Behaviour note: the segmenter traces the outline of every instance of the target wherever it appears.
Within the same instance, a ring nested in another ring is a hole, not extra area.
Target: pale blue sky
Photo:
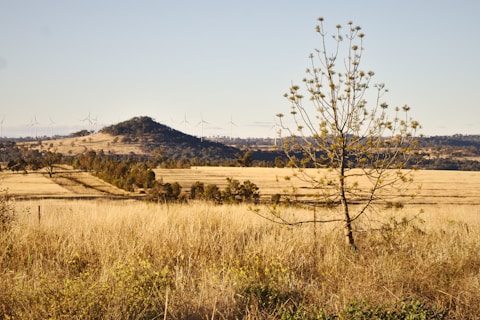
[[[278,112],[288,113],[290,104],[282,97],[292,82],[300,83],[308,63],[307,55],[319,46],[319,37],[313,30],[319,16],[324,16],[327,28],[333,31],[336,24],[345,25],[350,20],[362,27],[365,34],[363,69],[375,71],[374,82],[385,83],[390,92],[384,98],[391,105],[411,105],[411,115],[422,123],[425,135],[464,134],[480,134],[480,104],[476,94],[480,89],[480,20],[477,16],[480,11],[480,1],[408,0],[401,1],[359,0],[229,0],[183,0],[171,1],[79,0],[75,1],[45,0],[0,0],[0,122],[3,136],[62,134],[89,127],[86,118],[97,119],[97,128],[141,115],[150,116],[160,122],[194,135],[201,135],[200,119],[205,121],[203,128],[205,136],[267,137],[275,135],[274,116]]]

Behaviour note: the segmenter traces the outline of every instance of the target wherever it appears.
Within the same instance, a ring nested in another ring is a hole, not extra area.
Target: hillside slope
[[[158,154],[173,160],[186,159],[192,159],[196,158],[211,162],[221,161],[229,159],[235,159],[240,152],[239,149],[189,135],[154,121],[151,117],[143,116],[141,117],[135,117],[129,120],[103,128],[100,132],[116,136],[122,136],[121,142],[128,145],[129,144],[139,145],[142,152],[149,155]]]

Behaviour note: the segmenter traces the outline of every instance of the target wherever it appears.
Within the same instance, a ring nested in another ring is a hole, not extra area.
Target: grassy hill
[[[193,164],[218,164],[233,163],[244,151],[234,147],[192,136],[156,122],[151,117],[141,116],[106,127],[94,134],[87,131],[83,134],[75,133],[60,139],[46,139],[35,141],[29,141],[13,142],[11,146],[0,146],[1,150],[5,151],[0,161],[7,162],[12,158],[20,157],[21,153],[18,147],[30,150],[44,151],[48,150],[60,153],[66,156],[74,157],[87,151],[101,152],[107,155],[121,157],[156,158],[176,162],[183,159]]]
[[[100,132],[122,137],[121,142],[127,144],[139,144],[142,153],[147,154],[159,154],[173,160],[186,159],[198,159],[213,162],[223,161],[229,159],[235,159],[240,152],[239,149],[215,142],[189,135],[164,125],[156,122],[150,117],[143,116],[141,117],[135,117],[129,120],[103,128]]]

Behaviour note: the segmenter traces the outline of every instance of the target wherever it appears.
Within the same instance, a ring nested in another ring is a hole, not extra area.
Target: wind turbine
[[[171,115],[170,116],[170,127],[173,128],[177,122],[175,121]]]
[[[98,115],[96,115],[95,118],[92,119],[92,134],[96,132],[97,129]]]
[[[31,120],[31,124],[30,125],[32,128],[35,127],[35,139],[39,138],[38,137],[37,130],[38,125],[39,127],[39,121],[38,123],[37,118],[35,114],[33,120]]]
[[[92,134],[93,129],[94,131],[94,126],[96,126],[97,122],[97,117],[94,118],[94,120],[91,116],[91,113],[89,112],[87,117],[83,119],[79,120],[83,122],[88,121],[90,128],[89,133]]]
[[[91,117],[90,112],[89,112],[87,117],[83,119],[81,119],[79,120],[83,122],[88,121],[91,125]]]
[[[203,116],[201,113],[201,121],[197,124],[198,125],[196,126],[201,125],[201,142],[203,142],[204,132],[204,124],[208,124],[208,122],[204,121]]]
[[[184,118],[180,123],[180,124],[184,124],[185,128],[185,132],[186,132],[187,126],[187,124],[190,124],[187,120],[186,114],[184,114]]]
[[[233,121],[232,114],[230,117],[230,122],[228,123],[230,126],[230,140],[233,140],[233,126],[237,126]]]
[[[275,117],[274,118],[274,125],[269,129],[275,129],[274,142],[274,146],[277,147],[277,138],[278,136],[281,140],[281,128],[278,124]]]
[[[49,121],[50,121],[49,123],[51,131],[51,137],[49,138],[53,139],[53,125],[57,123],[53,121],[51,117],[49,117]]]

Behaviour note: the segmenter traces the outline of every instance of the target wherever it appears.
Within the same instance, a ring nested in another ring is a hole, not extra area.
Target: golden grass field
[[[226,177],[230,177],[240,181],[249,180],[255,183],[260,189],[261,194],[268,196],[277,193],[291,192],[292,185],[301,193],[314,192],[309,189],[310,185],[297,179],[286,180],[285,177],[291,177],[293,172],[291,168],[251,168],[229,167],[193,167],[189,169],[155,169],[157,179],[161,179],[165,182],[179,182],[183,187],[188,188],[196,181],[217,185],[222,188],[227,184]],[[417,197],[409,202],[423,204],[463,204],[480,205],[480,172],[452,171],[434,171],[420,170],[413,173],[415,182],[410,185],[411,193],[419,193]],[[316,169],[307,169],[314,173],[320,171]],[[319,170],[325,172],[326,170]]]
[[[113,154],[121,154],[125,155],[132,152],[138,155],[146,154],[141,149],[140,143],[121,143],[123,136],[114,136],[104,133],[96,133],[91,135],[83,137],[73,137],[58,139],[52,139],[42,140],[40,146],[37,141],[31,142],[19,143],[19,145],[24,145],[32,149],[38,149],[49,150],[64,154],[65,155],[78,155],[88,150],[102,150],[106,153]]]
[[[73,197],[95,196],[100,197],[132,195],[85,172],[77,171],[67,166],[63,166],[58,169],[54,179],[50,179],[45,170],[41,170],[27,174],[7,172],[3,172],[0,176],[0,186],[8,189],[10,194],[20,197],[54,197],[58,196]],[[165,182],[179,182],[184,191],[188,191],[194,182],[199,181],[208,184],[215,184],[221,188],[227,185],[227,177],[242,181],[249,180],[253,182],[259,187],[261,195],[267,198],[276,193],[290,193],[293,185],[299,194],[313,192],[308,184],[294,178],[288,180],[284,177],[291,177],[293,172],[291,168],[255,168],[227,167],[193,167],[189,169],[155,169],[156,179]],[[414,173],[414,182],[409,186],[411,193],[419,194],[409,203],[415,204],[448,205],[480,205],[480,172],[464,171],[449,171],[419,170]],[[317,172],[316,168],[311,170],[313,173]]]
[[[27,174],[3,172],[0,185],[20,200],[9,202],[16,212],[16,219],[10,230],[0,232],[0,318],[9,319],[347,319],[369,319],[375,316],[408,315],[412,319],[478,319],[480,312],[480,172],[419,171],[415,173],[416,182],[422,184],[421,193],[402,209],[380,209],[355,224],[358,252],[354,253],[345,248],[341,228],[338,224],[308,224],[298,227],[283,226],[266,221],[245,205],[217,205],[201,202],[182,204],[159,204],[133,200],[110,200],[107,196],[121,192],[86,174],[68,171],[82,187],[51,179],[41,172]],[[175,170],[157,169],[156,176],[166,182],[178,181],[187,190],[195,180],[221,185],[230,177],[243,181],[248,179],[259,185],[261,193],[274,194],[290,185],[283,177],[292,173],[289,169],[199,167]],[[283,207],[280,213],[289,220],[311,218],[312,211],[293,207]],[[317,215],[333,215],[331,210],[317,209]],[[269,214],[268,206],[259,205],[260,214]],[[421,209],[421,214],[409,223],[401,223],[403,218],[409,219],[418,215]]]
[[[45,170],[31,171],[26,174],[19,172],[14,173],[6,171],[0,173],[0,186],[8,191],[10,195],[20,199],[65,198],[98,198],[127,196],[129,193],[103,181],[87,172],[75,170],[70,166],[64,165],[57,167],[53,178],[50,178]]]

